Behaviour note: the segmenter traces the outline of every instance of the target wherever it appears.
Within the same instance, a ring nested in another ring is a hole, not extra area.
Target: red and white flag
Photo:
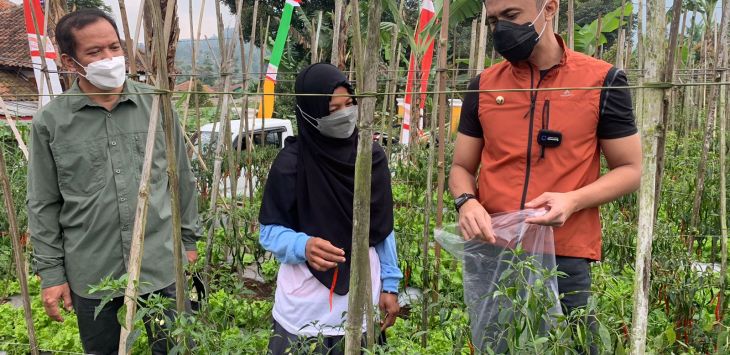
[[[435,15],[434,5],[432,0],[423,0],[420,8],[418,32],[416,32],[415,39],[416,44],[420,46],[426,44],[427,48],[421,59],[420,68],[420,89],[417,91],[421,92],[418,113],[425,107],[426,96],[425,92],[427,91],[434,50],[434,38],[424,34],[425,28]],[[411,133],[411,105],[413,101],[413,94],[416,80],[415,76],[416,72],[416,64],[413,52],[410,57],[409,66],[406,84],[406,94],[404,102],[404,111],[400,142],[403,144],[409,144]],[[420,131],[423,127],[422,114],[419,114],[418,125],[417,127]],[[412,52],[417,49],[413,48]]]
[[[62,91],[55,59],[57,58],[57,54],[51,41],[45,34],[45,20],[40,0],[24,0],[24,9],[26,28],[31,57],[34,69],[34,74],[37,85],[39,96],[39,105],[43,106],[49,102],[53,97],[49,95],[60,95]],[[48,82],[42,71],[42,64],[40,48],[38,37],[45,43],[45,59],[51,87],[48,87]],[[39,33],[37,35],[33,20],[34,13]]]

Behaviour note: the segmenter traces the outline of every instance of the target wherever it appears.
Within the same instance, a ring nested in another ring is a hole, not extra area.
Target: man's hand
[[[381,293],[379,301],[379,306],[381,313],[385,315],[384,319],[381,323],[381,331],[393,326],[400,311],[400,307],[397,295],[388,293]]]
[[[470,240],[478,237],[490,243],[494,243],[496,239],[492,226],[491,218],[482,205],[475,199],[471,199],[464,203],[459,210],[459,225],[462,235],[465,240]]]
[[[315,270],[322,271],[328,270],[337,266],[337,263],[345,262],[345,251],[334,246],[327,240],[317,237],[311,237],[307,242],[305,248],[305,255],[306,259]]]
[[[568,219],[576,210],[577,204],[570,193],[554,193],[548,192],[542,194],[537,198],[525,204],[525,208],[535,209],[538,208],[545,208],[549,211],[542,216],[529,218],[525,220],[526,223],[558,227],[563,226]]]
[[[188,262],[191,264],[196,263],[194,262],[198,259],[198,255],[197,251],[186,251],[186,254]]]
[[[73,309],[70,289],[67,282],[63,284],[42,289],[41,293],[41,297],[46,314],[52,319],[59,322],[65,321],[60,312],[58,305],[59,301],[63,301],[64,308],[68,311],[72,311]]]

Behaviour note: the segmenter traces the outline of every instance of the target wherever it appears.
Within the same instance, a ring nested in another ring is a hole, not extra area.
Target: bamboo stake
[[[216,145],[213,175],[211,202],[210,208],[214,223],[208,231],[206,241],[206,257],[204,271],[204,282],[206,289],[209,289],[209,285],[211,269],[213,234],[216,228],[217,215],[218,211],[217,204],[218,190],[222,172],[222,161],[223,145],[225,141],[231,142],[229,133],[226,141],[226,135],[230,130],[230,119],[228,107],[229,94],[224,94],[222,98],[219,122],[220,128],[218,132],[218,137]],[[225,49],[221,48],[227,56],[221,59],[221,73],[229,73],[232,60],[231,57],[233,52],[233,48],[240,29],[240,17],[243,1],[237,0],[237,13],[234,31],[234,35],[230,42],[230,48]],[[231,79],[231,75],[225,75],[223,88],[226,93],[230,91]],[[220,7],[216,1],[216,13],[220,18]],[[219,21],[219,33],[222,33],[222,21]]]
[[[0,107],[3,111],[5,115],[5,119],[8,125],[13,133],[17,143],[22,152],[24,156],[26,161],[28,160],[29,156],[28,149],[22,137],[21,133],[20,133],[10,112],[1,96],[0,97]]]
[[[625,53],[624,67],[627,68],[631,67],[631,58],[633,50],[633,25],[634,17],[633,12],[629,17],[627,27],[629,35],[624,37],[627,42]]]
[[[177,41],[177,36],[171,39],[172,23],[177,23],[176,0],[167,0],[165,17],[163,22],[161,9],[154,5],[152,11],[153,33],[159,33],[162,28],[163,37],[155,36],[157,42],[156,57],[158,64],[158,72],[161,79],[166,79],[158,82],[159,87],[163,90],[168,90],[161,104],[163,112],[163,129],[165,134],[167,166],[167,170],[171,200],[173,232],[173,254],[175,266],[176,282],[176,308],[179,313],[185,312],[185,274],[183,261],[180,212],[179,185],[177,170],[177,160],[173,135],[175,125],[172,104],[172,95],[169,91],[175,83],[167,69],[172,70],[174,66],[168,66],[168,57],[175,54],[169,52],[170,40]],[[155,19],[159,16],[160,21],[155,26]]]
[[[323,11],[317,11],[316,31],[313,40],[311,51],[312,64],[319,62],[318,50],[322,23]]]
[[[715,129],[715,122],[718,118],[718,104],[719,86],[714,85],[710,87],[710,91],[708,99],[709,107],[703,144],[703,148],[697,172],[697,179],[690,224],[691,228],[696,232],[699,221],[699,216],[706,173],[706,165]],[[728,45],[716,46],[715,50],[713,67],[715,74],[714,82],[719,83],[722,79],[723,64],[728,55]],[[727,15],[723,14],[720,32],[725,36],[730,29],[730,25]],[[693,238],[691,233],[689,241],[693,243]],[[690,251],[692,250],[693,244],[690,244]]]
[[[52,94],[52,85],[46,59],[46,40],[49,39],[47,31],[46,33],[45,31],[43,37],[41,37],[37,16],[33,3],[31,1],[30,7],[30,11],[34,29],[36,33],[36,38],[40,55],[41,63],[41,72],[43,73],[43,77],[46,82],[49,94]],[[41,84],[41,95],[47,94],[43,90],[43,86]],[[39,108],[41,105],[41,100],[38,100]]]
[[[339,53],[339,47],[341,24],[342,13],[343,5],[343,0],[335,0],[335,7],[333,17],[333,24],[332,47],[330,61],[335,66],[339,67],[340,62]]]
[[[727,151],[728,147],[726,139],[727,137],[727,122],[730,117],[730,100],[727,99],[730,92],[727,87],[723,87],[721,96],[721,107],[725,106],[725,117],[720,119],[720,210],[721,232],[721,267],[719,280],[718,303],[718,307],[720,318],[715,330],[719,333],[722,329],[722,319],[725,309],[725,291],[726,287],[724,275],[727,275],[728,236],[727,189]],[[721,23],[724,24],[725,32],[721,30],[722,38],[720,42],[723,52],[721,64],[725,69],[730,65],[730,53],[728,53],[728,47],[730,47],[730,35],[727,28],[730,15],[730,0],[723,0],[723,6]],[[730,80],[730,76],[726,70],[724,73],[725,81]],[[721,340],[718,336],[718,345]]]
[[[368,239],[370,224],[371,177],[372,163],[372,129],[374,112],[377,99],[373,97],[365,97],[361,99],[360,124],[355,172],[355,186],[353,206],[353,234],[352,241],[350,287],[348,295],[348,309],[345,327],[345,354],[351,355],[360,354],[363,318],[367,325],[367,335],[368,349],[372,350],[374,340],[373,317],[370,311],[365,318],[364,310],[372,310],[372,296]],[[367,75],[364,73],[376,73],[380,57],[379,29],[383,3],[379,0],[368,1],[367,49],[363,48],[359,17],[359,0],[352,0],[352,17],[354,28],[354,60],[357,66],[357,79],[362,92],[373,92],[377,90],[376,75]]]
[[[134,52],[133,48],[137,44],[132,42],[128,19],[125,2],[125,0],[118,0],[125,38],[125,44],[129,58],[130,78],[133,79],[137,77],[136,59],[134,56]]]
[[[161,105],[163,117],[163,129],[165,136],[167,170],[171,200],[173,252],[176,281],[176,308],[178,313],[185,312],[185,284],[182,254],[181,226],[179,204],[179,184],[177,172],[177,161],[173,137],[174,123],[173,112],[169,90],[168,71],[166,60],[169,36],[169,31],[165,31],[160,7],[152,1],[148,0],[145,5],[152,16],[151,20],[152,30],[159,35],[153,37],[153,43],[157,66],[157,84],[162,90],[169,91],[161,98],[156,95],[152,106],[153,110],[148,129],[148,135],[146,143],[145,158],[140,186],[139,197],[128,269],[129,278],[125,295],[125,305],[127,309],[125,319],[125,327],[121,328],[119,349],[125,353],[130,353],[132,344],[127,341],[133,326],[138,291],[137,287],[143,252],[143,239],[147,208],[149,190],[148,181],[151,170],[151,162],[155,139],[159,112]],[[172,6],[167,6],[166,11],[167,21],[172,21]]]
[[[653,219],[656,220],[661,200],[661,192],[665,160],[665,155],[666,137],[669,124],[669,117],[672,103],[670,90],[670,94],[664,96],[662,114],[662,123],[658,131],[657,142],[657,163],[655,185],[655,197],[656,201]],[[670,82],[673,80],[675,58],[677,47],[682,0],[674,0],[673,5],[673,16],[671,25],[667,59],[663,81]]]
[[[388,68],[388,80],[386,85],[388,92],[396,92],[398,88],[398,72],[400,60],[400,44],[399,42],[400,30],[398,26],[396,26],[392,35],[391,42],[391,48],[393,52]],[[392,120],[395,115],[389,112],[388,108],[393,108],[396,101],[396,94],[387,95],[383,100],[382,118],[387,127],[381,130],[381,140],[383,136],[382,133],[387,132],[388,142],[386,152],[386,156],[390,159],[393,143],[393,124]],[[402,17],[405,1],[400,1],[399,8],[399,13]]]
[[[182,131],[186,130],[189,111],[190,100],[193,95],[190,91],[196,91],[197,69],[197,42],[199,39],[202,27],[202,20],[204,13],[205,0],[202,0],[198,23],[198,31],[197,36],[194,35],[193,18],[193,0],[189,0],[189,17],[190,27],[189,27],[192,46],[191,44],[191,74],[188,87],[188,94],[185,101],[182,125]],[[198,105],[198,95],[201,95],[196,92],[196,105]]]
[[[633,303],[633,316],[631,330],[631,354],[643,355],[645,351],[648,316],[651,264],[651,249],[654,230],[654,206],[656,202],[654,192],[656,173],[657,130],[659,129],[664,89],[646,89],[643,99],[639,104],[641,117],[641,128],[643,153],[643,164],[642,181],[639,193],[639,218],[638,239],[636,245],[636,252]],[[648,36],[645,42],[646,50],[643,65],[647,82],[659,82],[663,79],[665,22],[664,4],[662,0],[649,0],[647,8]]]
[[[595,48],[594,57],[600,59],[602,54],[600,50],[601,45],[600,42],[601,37],[602,33],[601,31],[602,27],[602,15],[599,11],[597,22],[597,31],[595,41]]]
[[[624,69],[624,62],[623,64],[625,45],[625,30],[623,25],[626,0],[622,0],[621,11],[619,22],[618,34],[619,34],[617,47],[617,51],[615,61],[615,66],[619,69]]]
[[[240,165],[241,145],[244,139],[242,130],[245,128],[246,134],[246,149],[247,153],[246,174],[246,181],[249,190],[253,190],[251,168],[252,170],[252,161],[253,141],[248,138],[253,136],[249,129],[248,114],[248,95],[243,95],[241,109],[242,115],[238,131],[236,146],[237,152],[235,166],[235,171],[238,175]],[[242,86],[244,93],[247,86],[251,60],[253,52],[251,46],[254,41],[256,33],[256,20],[258,13],[259,0],[255,0],[254,4],[251,36],[249,40],[248,60],[244,59],[245,57],[243,32],[239,33],[240,46],[243,77]],[[245,203],[245,199],[241,200]],[[232,190],[237,192],[237,189]]]
[[[127,266],[128,280],[127,286],[124,295],[124,303],[126,308],[125,323],[121,328],[120,333],[119,351],[129,355],[132,343],[127,344],[129,336],[134,324],[134,316],[137,305],[136,301],[138,293],[138,282],[141,266],[143,252],[144,236],[147,219],[147,211],[149,196],[149,179],[150,179],[154,145],[160,108],[160,99],[158,95],[153,98],[152,109],[149,123],[143,164],[138,195],[138,199],[134,222],[132,240],[130,248],[130,258]]]
[[[438,59],[439,71],[437,79],[437,90],[442,93],[437,95],[437,100],[439,109],[438,114],[438,137],[439,141],[438,148],[438,164],[436,222],[436,228],[442,227],[443,217],[444,194],[445,178],[445,157],[446,133],[445,123],[447,103],[445,91],[446,90],[447,72],[449,14],[450,10],[449,0],[443,2],[442,13],[442,19],[439,43],[439,55]],[[439,288],[439,282],[441,258],[441,248],[440,244],[436,243],[435,248],[435,271],[433,295],[435,300],[438,300]]]
[[[253,166],[253,144],[254,130],[248,128],[248,105],[249,95],[244,95],[244,107],[246,111],[246,118],[245,122],[248,138],[247,146],[248,158],[247,170],[246,171],[249,190],[249,197],[252,201],[254,197],[252,168]],[[259,0],[255,0],[254,5],[254,17],[252,23],[251,36],[249,41],[249,45],[255,43],[258,12]],[[249,53],[248,63],[253,64],[253,50],[249,47]],[[250,79],[247,74],[244,80],[245,87],[247,87]]]
[[[38,355],[39,353],[32,313],[30,298],[28,287],[26,266],[23,252],[23,248],[20,242],[20,236],[12,194],[10,183],[7,173],[7,166],[5,161],[3,144],[0,144],[0,182],[2,185],[4,201],[9,227],[10,236],[17,276],[19,281],[24,312],[24,316],[28,333],[30,352],[33,355]]]
[[[477,19],[472,20],[471,33],[470,47],[469,58],[469,66],[468,68],[470,76],[472,74],[476,66],[476,60],[477,42],[478,34],[479,26],[478,28],[479,23]]]
[[[482,7],[481,20],[479,29],[479,33],[478,52],[476,53],[477,61],[476,65],[474,69],[480,72],[485,68],[485,60],[487,41],[488,29],[487,31],[486,13],[487,15],[486,7],[486,3],[482,3]]]
[[[644,38],[646,31],[644,24],[645,23],[644,12],[644,4],[646,0],[638,0],[638,13],[637,17],[638,25],[637,51],[639,65],[643,65],[644,61]],[[643,75],[641,75],[639,81],[640,84],[643,83]],[[639,96],[643,95],[643,90],[639,90]],[[645,70],[645,68],[641,68],[641,69]]]
[[[730,117],[730,100],[728,100],[728,94],[730,91],[727,87],[722,87],[723,94],[720,95],[721,105],[725,107],[725,117],[720,119],[720,228],[722,245],[720,255],[720,272],[717,301],[720,318],[715,328],[719,334],[722,329],[722,318],[725,313],[725,277],[722,276],[727,274],[727,177],[727,122]],[[722,48],[723,56],[722,67],[727,68],[730,64],[730,56],[728,53],[728,46],[730,46],[730,35],[727,28],[730,15],[730,0],[723,0],[722,20],[725,30],[720,32],[723,38],[719,41]],[[730,76],[726,70],[724,73],[725,81],[730,80]],[[720,339],[718,335],[718,346]]]
[[[239,166],[240,144],[243,127],[242,123],[246,121],[247,112],[243,112],[243,107],[241,107],[241,114],[237,131],[236,142],[239,147],[234,148],[233,142],[227,143],[232,139],[230,134],[226,134],[226,147],[231,147],[231,149],[227,149],[228,153],[228,172],[230,180],[231,192],[231,204],[235,206],[238,196],[237,192],[238,184]],[[235,43],[239,43],[242,69],[243,72],[246,67],[244,59],[245,49],[242,35],[242,31],[239,30],[237,36],[231,38],[228,45],[230,46],[230,71],[233,72],[233,65]],[[239,230],[235,227],[236,220],[235,216],[229,220],[234,225],[232,230],[234,234]],[[243,13],[238,11],[236,16],[238,19]],[[234,109],[237,108],[234,100],[231,100]],[[241,11],[243,2],[241,2]],[[241,269],[239,274],[242,275]],[[237,5],[237,12],[238,10],[238,3]]]
[[[574,0],[568,0],[567,26],[568,36],[568,44],[570,49],[573,50],[574,48],[574,42],[575,32],[574,28],[575,24],[574,17]]]
[[[725,108],[725,118],[720,121],[720,209],[721,231],[721,266],[720,275],[727,275],[728,237],[727,191],[727,151],[728,147],[726,138],[727,136],[727,122],[730,117],[730,102],[727,97],[729,91],[726,86],[723,90],[725,93],[723,97]],[[719,282],[718,301],[718,314],[721,316],[715,330],[719,333],[722,329],[721,325],[725,313],[725,289],[726,291],[725,277],[718,277]],[[730,45],[729,41],[725,40],[726,45]],[[727,7],[725,7],[726,11],[727,14]],[[726,78],[729,75],[725,74]]]

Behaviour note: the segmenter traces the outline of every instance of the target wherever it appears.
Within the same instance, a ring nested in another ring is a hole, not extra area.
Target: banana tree
[[[597,47],[607,43],[608,41],[605,34],[616,31],[621,26],[625,26],[628,21],[624,20],[621,24],[621,18],[627,18],[632,15],[633,9],[633,5],[629,3],[624,8],[621,14],[621,7],[604,15],[601,19],[600,29],[598,18],[589,24],[576,29],[574,37],[575,39],[575,50],[583,53],[589,55],[595,54]],[[598,41],[595,40],[598,36]]]

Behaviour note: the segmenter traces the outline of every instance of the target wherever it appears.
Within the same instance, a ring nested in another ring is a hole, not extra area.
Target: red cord
[[[333,304],[333,298],[335,286],[337,281],[338,273],[338,267],[336,267],[334,273],[333,280],[330,289],[329,296],[329,300],[330,312],[332,312]]]

